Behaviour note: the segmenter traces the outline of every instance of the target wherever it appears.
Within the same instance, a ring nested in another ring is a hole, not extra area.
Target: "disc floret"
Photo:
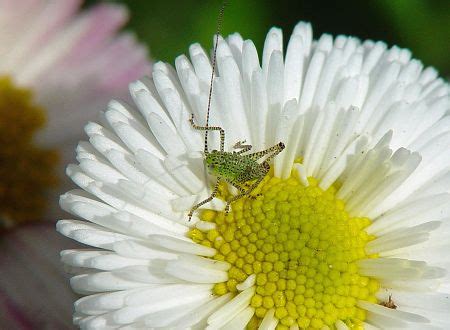
[[[30,90],[15,86],[10,77],[0,76],[0,198],[0,229],[12,227],[20,223],[41,219],[46,209],[48,191],[57,185],[58,179],[55,170],[59,158],[56,150],[44,149],[35,142],[35,135],[45,124],[45,114],[44,109],[37,105]]]
[[[217,284],[214,289],[214,294],[221,295],[230,292],[238,292],[236,286],[244,281],[250,276],[254,276],[255,292],[250,304],[255,310],[255,316],[251,324],[256,325],[270,312],[279,320],[278,328],[287,328],[296,324],[301,328],[320,328],[333,325],[336,321],[340,320],[353,327],[357,327],[365,318],[365,311],[356,306],[358,300],[377,302],[375,295],[379,287],[378,281],[359,274],[356,262],[361,259],[377,257],[374,255],[367,255],[364,248],[367,242],[374,239],[363,230],[371,223],[368,218],[351,217],[345,210],[344,202],[335,198],[335,188],[323,191],[314,179],[309,178],[309,186],[305,187],[294,175],[285,180],[268,175],[259,188],[260,197],[253,199],[246,198],[236,202],[228,215],[222,212],[203,211],[202,220],[216,223],[215,229],[204,232],[195,229],[191,231],[191,237],[197,242],[218,249],[214,259],[226,261],[232,265],[228,272],[229,278],[227,282]]]

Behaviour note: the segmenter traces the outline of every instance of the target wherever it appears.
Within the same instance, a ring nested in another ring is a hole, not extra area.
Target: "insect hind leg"
[[[192,113],[189,121],[192,127],[197,130],[206,131],[219,131],[220,133],[220,151],[224,151],[225,136],[225,132],[223,128],[216,126],[200,126],[195,124],[194,121],[194,116]],[[205,149],[206,151],[206,147],[205,145]]]
[[[244,193],[251,187],[244,183],[243,185],[233,180],[227,180],[227,182],[237,189],[238,189],[240,193]]]
[[[267,155],[270,155],[263,161],[269,163],[271,159],[272,159],[277,156],[280,152],[284,150],[285,146],[284,142],[279,142],[279,143],[265,150],[253,153],[249,155],[253,160],[257,160]]]
[[[209,197],[204,200],[193,206],[188,214],[188,217],[189,221],[190,221],[193,215],[193,214],[198,208],[214,199],[216,196],[218,192],[220,182],[220,178],[218,178],[213,190],[213,191]]]
[[[225,209],[225,213],[228,214],[230,209],[231,203],[232,203],[242,198],[247,196],[253,199],[253,198],[250,194],[262,181],[264,179],[270,168],[270,166],[264,166],[264,174],[259,177],[247,190],[233,197],[229,200],[227,202]]]

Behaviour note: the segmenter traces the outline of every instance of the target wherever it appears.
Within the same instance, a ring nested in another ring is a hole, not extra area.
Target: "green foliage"
[[[274,25],[282,27],[287,36],[298,21],[312,21],[316,37],[325,32],[335,35],[340,34],[354,35],[362,39],[384,40],[389,44],[411,49],[414,57],[421,59],[425,65],[435,66],[444,77],[450,75],[450,62],[448,56],[450,49],[449,35],[450,27],[450,0],[383,0],[371,1],[349,0],[345,1],[305,0],[229,0],[225,12],[222,34],[227,35],[237,30],[246,39],[253,39],[258,49],[262,49],[264,38],[269,28]],[[218,0],[114,0],[129,7],[131,14],[131,20],[127,29],[135,32],[142,41],[149,45],[153,59],[173,62],[176,56],[187,52],[189,44],[199,42],[207,49],[211,48],[214,34],[216,30],[217,18],[222,2]],[[88,5],[101,0],[87,0]]]
[[[119,2],[126,4],[130,10],[132,17],[128,29],[134,30],[142,40],[149,45],[152,56],[156,59],[173,63],[176,56],[187,52],[190,44],[197,41],[207,49],[212,48],[213,36],[216,31],[217,17],[223,1],[201,1],[195,0],[175,1],[159,0],[155,1],[133,0],[124,0]],[[266,31],[270,24],[267,7],[259,5],[257,0],[249,1],[233,1],[226,7],[222,33],[225,36],[237,31],[245,38],[252,38],[256,43],[261,48]]]
[[[378,9],[386,15],[390,20],[397,33],[400,44],[412,49],[414,53],[414,57],[421,59],[425,64],[434,66],[441,70],[441,74],[450,75],[450,63],[448,57],[450,50],[450,1],[446,0],[441,1],[419,0],[381,0],[376,2]]]

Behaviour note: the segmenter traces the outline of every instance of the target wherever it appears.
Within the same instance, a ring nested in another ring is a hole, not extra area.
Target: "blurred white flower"
[[[0,219],[3,226],[10,226],[17,223],[42,217],[47,203],[45,196],[49,186],[56,186],[56,177],[63,172],[63,167],[72,157],[73,149],[80,137],[82,124],[95,117],[97,112],[103,108],[111,97],[124,95],[129,82],[149,73],[150,67],[145,48],[137,43],[131,33],[117,33],[129,18],[125,7],[112,4],[101,4],[77,14],[82,1],[78,0],[53,1],[48,0],[0,0],[0,141],[2,145],[0,156]],[[59,166],[55,165],[58,155],[60,159]]]
[[[432,68],[426,68],[406,50],[395,47],[388,49],[383,42],[361,41],[353,37],[323,35],[315,42],[310,24],[298,23],[283,54],[282,32],[275,28],[270,30],[265,43],[261,67],[254,44],[237,34],[219,42],[217,56],[218,70],[214,83],[210,125],[225,128],[225,150],[232,152],[236,142],[245,140],[258,152],[283,141],[287,148],[274,159],[272,170],[258,188],[259,195],[256,199],[243,198],[234,203],[228,216],[221,211],[228,193],[223,185],[218,197],[188,221],[187,214],[194,204],[208,197],[212,181],[205,180],[202,161],[203,135],[188,124],[191,112],[199,125],[204,125],[211,72],[210,58],[197,43],[189,47],[190,61],[185,55],[175,59],[176,70],[164,63],[155,63],[151,79],[131,83],[130,90],[137,109],[113,100],[101,117],[101,124],[89,123],[85,128],[90,142],[80,142],[77,149],[78,165],[70,165],[66,172],[80,188],[61,196],[61,208],[85,220],[59,220],[57,228],[63,235],[93,247],[88,250],[65,250],[61,258],[75,273],[70,282],[75,291],[86,296],[75,303],[75,323],[82,328],[254,329],[291,329],[408,328],[415,329],[450,329],[448,241],[450,233],[450,162],[449,87]],[[219,149],[219,135],[211,131],[208,149]]]

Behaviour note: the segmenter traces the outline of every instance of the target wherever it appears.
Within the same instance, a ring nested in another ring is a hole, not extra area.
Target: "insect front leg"
[[[190,221],[192,217],[194,212],[201,206],[209,202],[216,197],[219,187],[221,179],[222,178],[217,178],[217,180],[213,190],[211,194],[208,198],[193,206],[188,214],[189,221]]]
[[[225,135],[225,131],[221,127],[215,126],[199,126],[194,123],[194,116],[192,113],[189,121],[192,127],[197,130],[208,131],[219,131],[220,133],[220,151],[224,152]],[[206,147],[205,145],[205,150],[207,150]]]
[[[252,149],[252,145],[247,144],[243,144],[246,143],[246,140],[242,141],[237,141],[233,147],[235,149],[243,149],[236,153],[239,154],[241,154],[250,151]]]

